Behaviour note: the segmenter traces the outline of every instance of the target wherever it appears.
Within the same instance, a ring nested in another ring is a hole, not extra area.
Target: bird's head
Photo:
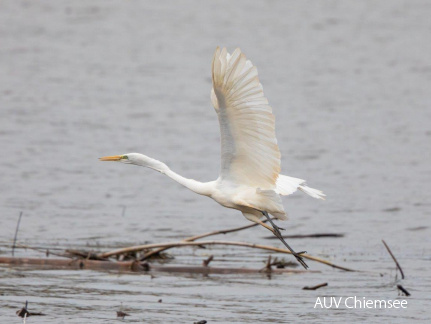
[[[166,165],[159,161],[139,153],[126,153],[128,154],[109,156],[99,158],[100,161],[110,161],[121,162],[127,164],[132,164],[151,168],[160,172],[164,172],[168,169]]]

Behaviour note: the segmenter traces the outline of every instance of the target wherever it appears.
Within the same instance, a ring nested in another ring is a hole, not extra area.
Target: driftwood
[[[48,257],[50,255],[61,256],[59,257],[73,258],[73,256],[71,254],[67,253],[60,253],[52,251],[54,250],[62,250],[58,248],[52,249],[51,249],[40,247],[33,247],[28,245],[20,244],[16,244],[15,248],[28,249],[36,251],[43,253]]]
[[[99,254],[97,257],[103,259],[120,254],[143,250],[145,249],[162,248],[168,248],[190,246],[220,245],[240,246],[245,247],[261,249],[281,253],[292,254],[289,250],[264,245],[248,243],[244,242],[226,241],[207,241],[191,242],[182,241],[178,242],[159,243],[142,245],[129,247],[118,249],[103,253]],[[309,260],[315,261],[341,270],[348,271],[359,271],[345,267],[339,266],[328,261],[323,259],[306,254],[301,254],[301,256]]]
[[[116,311],[117,315],[117,317],[123,319],[127,316],[131,316],[130,315],[122,311]]]
[[[52,259],[30,258],[0,257],[0,264],[5,264],[17,266],[40,266],[44,268],[55,269],[69,269],[106,270],[112,270],[128,272],[128,271],[137,272],[157,272],[180,273],[211,274],[260,274],[260,269],[236,268],[223,268],[204,266],[170,266],[150,265],[146,262],[132,261],[118,261],[114,262],[110,261],[88,260],[84,259],[73,260],[67,259]],[[272,272],[277,274],[288,273],[301,273],[320,272],[318,271],[287,269],[273,269]]]
[[[78,257],[89,259],[103,260],[106,258],[100,258],[100,254],[97,254],[89,252],[68,249],[65,253],[56,253],[46,248],[40,247],[34,247],[26,245],[21,244],[17,244],[16,247],[27,249],[31,249],[48,254],[58,255],[57,256],[73,258]],[[202,234],[197,235],[186,238],[182,241],[191,242],[203,238],[215,235],[225,234],[239,231],[251,228],[261,224],[253,223],[248,225],[234,228],[214,231],[209,232]],[[171,248],[172,247],[163,247],[161,248],[155,249],[148,252],[139,260],[144,261],[161,252]],[[264,220],[261,222],[265,223],[269,220]]]
[[[230,233],[251,228],[260,225],[254,223],[247,225],[231,229],[219,230],[189,237],[177,242],[170,242],[133,246],[102,253],[97,253],[84,251],[68,250],[63,253],[50,252],[52,254],[73,259],[59,261],[55,259],[54,263],[50,263],[45,259],[31,259],[21,258],[7,261],[3,258],[3,263],[16,264],[34,264],[53,266],[56,264],[59,266],[65,266],[71,268],[102,269],[110,269],[127,270],[130,266],[135,271],[147,270],[144,268],[149,264],[142,262],[168,249],[180,247],[193,246],[220,245],[240,246],[244,247],[261,249],[273,252],[291,254],[289,250],[264,245],[230,241],[201,241],[195,242],[196,240],[215,235]],[[193,270],[195,272],[226,273],[239,273],[238,269],[227,269],[213,268],[205,267],[212,270],[198,270],[202,267],[175,267],[159,269],[153,267],[152,270],[161,271],[180,272],[189,272]],[[138,260],[128,262],[117,260],[117,262],[107,262],[109,258],[115,256],[117,257],[142,251],[147,252]],[[300,255],[307,259],[314,261],[345,271],[360,271],[333,264],[332,262],[306,254]],[[49,256],[49,249],[35,248],[17,244],[17,247],[33,249],[44,252]],[[284,266],[273,263],[280,269]],[[103,263],[92,263],[92,261],[98,261]],[[241,269],[240,271],[249,271],[246,269]],[[249,270],[253,272],[256,270]]]
[[[306,290],[316,290],[322,287],[328,286],[328,283],[324,283],[314,286],[308,287],[310,286],[306,286],[301,289]]]
[[[183,241],[186,242],[191,242],[207,237],[217,235],[230,233],[239,231],[251,228],[259,225],[261,225],[257,223],[253,223],[251,224],[231,229],[220,230],[208,232],[203,234],[192,236],[184,239]],[[141,261],[142,261],[146,260],[152,256],[168,249],[172,247],[162,247],[151,251],[145,254],[141,259]],[[267,219],[262,222],[267,222]]]
[[[315,233],[313,234],[299,234],[287,235],[283,235],[283,238],[288,239],[307,238],[317,238],[330,237],[334,237],[338,238],[340,237],[344,237],[344,234],[340,233]],[[273,236],[268,236],[264,238],[267,239],[277,239],[277,237]]]
[[[126,253],[134,252],[151,249],[151,251],[146,253],[139,261],[144,261],[157,254],[168,249],[176,247],[191,246],[218,245],[231,245],[255,248],[273,251],[275,252],[291,254],[290,251],[269,246],[242,242],[220,241],[206,241],[194,242],[196,240],[215,235],[231,233],[251,228],[260,225],[256,223],[231,229],[213,231],[202,234],[189,237],[181,241],[156,244],[151,244],[128,247],[114,250],[109,252],[101,253],[96,255],[97,259],[104,259]],[[306,254],[301,254],[304,258],[324,264],[345,271],[359,271],[336,265],[326,260]],[[266,222],[267,220],[262,221]]]

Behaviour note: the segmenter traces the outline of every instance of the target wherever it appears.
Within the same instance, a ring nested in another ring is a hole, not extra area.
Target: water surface
[[[2,155],[0,167],[1,256],[8,256],[19,213],[23,212],[18,241],[31,246],[104,250],[128,245],[176,240],[207,231],[240,226],[247,222],[239,212],[225,209],[209,199],[198,196],[152,170],[97,161],[100,156],[138,151],[163,161],[176,172],[205,182],[217,178],[219,166],[219,126],[209,99],[211,59],[216,46],[240,47],[259,68],[260,78],[275,115],[284,174],[308,179],[310,186],[324,190],[328,197],[325,203],[299,193],[282,199],[289,217],[286,234],[343,233],[343,238],[291,239],[293,247],[349,267],[371,271],[366,273],[345,273],[311,262],[309,267],[321,273],[273,276],[197,275],[143,275],[88,271],[53,271],[0,267],[1,321],[20,323],[15,313],[28,299],[30,311],[43,311],[48,316],[28,319],[32,323],[104,323],[115,318],[115,311],[121,307],[131,315],[126,322],[187,323],[204,319],[210,323],[303,322],[333,322],[402,323],[424,320],[430,317],[430,185],[431,98],[429,94],[431,72],[429,36],[431,5],[425,1],[393,1],[259,2],[239,1],[195,2],[191,1],[137,2],[107,1],[2,1],[0,13],[0,144]],[[263,268],[268,254],[257,250],[214,247],[207,249],[175,249],[173,264],[196,265],[213,253],[213,266]],[[411,291],[406,310],[314,309],[318,296],[397,299],[397,282]],[[222,236],[226,239],[281,246],[261,228]],[[380,241],[385,238],[402,265],[407,278],[396,282],[394,265]],[[329,282],[328,286],[316,291],[302,291],[303,286]],[[16,256],[44,256],[31,250],[17,250]]]

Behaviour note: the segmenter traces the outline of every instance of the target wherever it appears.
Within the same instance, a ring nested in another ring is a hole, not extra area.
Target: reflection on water
[[[19,242],[33,246],[102,249],[149,242],[174,240],[203,232],[247,224],[240,213],[220,207],[215,202],[192,193],[149,169],[98,162],[97,157],[137,151],[162,160],[182,175],[204,181],[216,179],[219,166],[219,135],[217,119],[209,101],[211,57],[216,46],[241,47],[259,68],[261,81],[276,115],[277,135],[283,158],[283,173],[308,179],[311,186],[324,190],[329,199],[323,203],[299,194],[284,199],[289,218],[286,234],[345,233],[344,238],[290,239],[294,248],[372,273],[341,273],[313,263],[310,267],[322,273],[274,276],[270,281],[264,276],[176,276],[163,274],[152,276],[88,271],[53,271],[1,268],[1,319],[18,322],[15,312],[28,300],[30,311],[41,311],[49,315],[31,322],[56,323],[105,323],[122,306],[129,315],[125,321],[160,323],[192,322],[204,319],[210,323],[301,322],[337,322],[355,321],[403,323],[428,318],[430,234],[429,226],[430,136],[429,84],[431,77],[428,55],[431,43],[424,41],[430,27],[430,4],[421,1],[339,2],[312,3],[277,1],[256,3],[219,1],[211,4],[192,2],[75,2],[71,3],[11,1],[2,3],[0,37],[0,70],[1,76],[0,143],[3,155],[0,164],[1,255],[7,255],[20,210],[24,213],[18,236]],[[407,310],[318,310],[313,308],[317,296],[354,296],[393,299],[397,297],[394,265],[381,243],[385,238],[403,266],[407,278],[402,284],[412,293]],[[214,266],[263,268],[268,254],[257,251],[219,247],[208,249],[175,249],[175,264],[199,264],[212,253]],[[279,245],[258,228],[230,234],[228,239]],[[328,282],[329,286],[316,291],[302,291],[303,286]],[[18,256],[36,256],[38,252],[18,250]]]

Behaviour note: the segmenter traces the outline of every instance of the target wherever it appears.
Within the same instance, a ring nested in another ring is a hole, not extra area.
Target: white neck
[[[168,168],[168,170],[164,172],[162,172],[175,181],[196,193],[200,194],[201,195],[210,196],[212,193],[212,189],[211,182],[207,182],[205,183],[201,182],[191,179],[186,178],[176,173]]]
[[[161,173],[166,175],[180,184],[191,190],[196,193],[201,195],[210,196],[213,191],[213,182],[208,182],[204,183],[191,179],[186,178],[178,174],[173,171],[165,164],[157,160],[153,159],[141,154],[133,153],[133,156],[131,159],[130,163],[142,166],[151,168]],[[132,154],[128,154],[131,156]]]

